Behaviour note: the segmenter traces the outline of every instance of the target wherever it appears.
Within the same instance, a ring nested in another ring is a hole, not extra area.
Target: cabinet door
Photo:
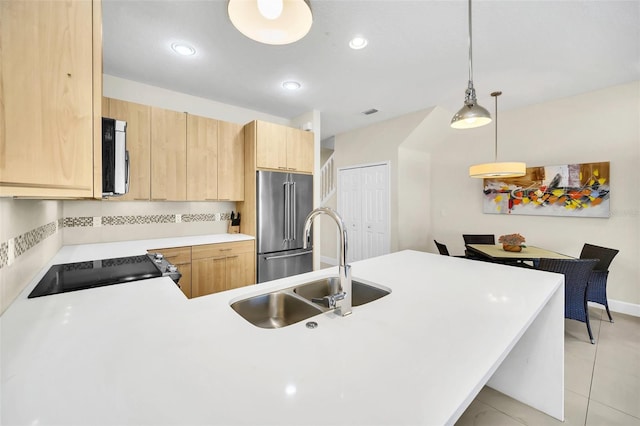
[[[244,200],[244,126],[237,124],[228,122],[220,121],[218,127],[218,199],[223,200],[241,201]]]
[[[291,171],[310,173],[313,173],[314,169],[314,135],[312,132],[308,132],[293,128],[287,128],[287,169]]]
[[[151,107],[151,199],[155,200],[186,201],[186,114],[178,112]]]
[[[213,119],[187,114],[187,199],[195,201],[202,200],[218,200],[218,130],[219,122]]]
[[[226,262],[226,257],[219,257],[215,258],[206,258],[192,261],[192,297],[197,297],[225,290],[226,288],[226,272],[225,268]]]
[[[242,279],[242,262],[241,255],[234,255],[226,258],[226,269],[225,274],[226,282],[226,286],[225,290],[227,290],[244,286]]]
[[[94,169],[94,146],[99,149],[101,137],[97,119],[101,114],[101,96],[95,97],[95,86],[101,87],[101,73],[94,73],[94,69],[101,69],[101,46],[94,41],[100,32],[101,21],[95,21],[96,33],[93,28],[95,18],[100,18],[100,3],[88,1],[0,1],[0,44],[1,48],[0,77],[0,195],[47,197],[94,197],[94,183],[101,183],[101,166]]]
[[[150,200],[150,178],[151,170],[150,157],[151,108],[149,106],[115,99],[108,99],[108,110],[103,112],[104,116],[127,122],[126,133],[126,141],[129,154],[129,192],[122,196],[108,198],[112,200],[128,201],[133,200]]]
[[[242,287],[256,283],[255,274],[256,255],[252,251],[251,253],[243,253],[238,255],[238,259],[236,263],[237,268],[234,272],[235,274],[230,284],[233,288]],[[227,281],[229,281],[229,277],[227,275]]]
[[[286,170],[287,153],[286,150],[286,127],[277,124],[260,121],[257,121],[256,150],[256,167],[262,168]]]

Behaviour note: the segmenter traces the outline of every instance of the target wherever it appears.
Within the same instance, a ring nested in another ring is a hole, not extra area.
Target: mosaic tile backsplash
[[[62,228],[85,227],[130,225],[161,224],[188,222],[213,222],[230,220],[230,213],[212,213],[210,214],[175,214],[153,215],[110,216],[94,217],[71,217],[61,218],[24,233],[4,242],[0,242],[0,269],[10,265],[18,257],[47,238],[55,234]]]

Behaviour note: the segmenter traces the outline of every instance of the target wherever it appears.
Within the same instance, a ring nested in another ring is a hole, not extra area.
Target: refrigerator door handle
[[[282,255],[276,256],[270,256],[265,258],[266,261],[270,260],[288,258],[301,256],[306,255],[310,253],[312,253],[312,249],[307,251],[291,254]]]
[[[289,182],[284,182],[283,186],[284,188],[284,241],[287,242],[290,240],[290,199]]]
[[[297,222],[297,204],[296,185],[295,181],[291,183],[292,191],[291,203],[292,209],[292,218],[291,222],[292,238],[294,240],[298,239],[297,238],[296,226]]]

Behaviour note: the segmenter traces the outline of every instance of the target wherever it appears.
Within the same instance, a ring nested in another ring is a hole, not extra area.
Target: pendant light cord
[[[469,32],[468,36],[469,44],[469,82],[470,88],[473,84],[473,75],[472,52],[472,10],[471,0],[468,0],[468,26]]]
[[[499,97],[502,93],[501,91],[491,92],[491,96],[494,97],[495,101],[495,118],[494,116],[495,124],[495,131],[494,156],[495,160],[493,161],[497,163],[498,149],[498,109],[497,105],[498,101],[498,95]]]

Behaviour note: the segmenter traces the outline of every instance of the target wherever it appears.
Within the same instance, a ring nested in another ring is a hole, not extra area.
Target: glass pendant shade
[[[310,4],[307,0],[263,0],[259,8],[256,0],[228,0],[228,14],[233,25],[243,34],[249,38],[258,42],[271,45],[283,45],[295,42],[303,38],[310,30],[313,20]],[[270,1],[279,3],[276,5],[269,5]]]

